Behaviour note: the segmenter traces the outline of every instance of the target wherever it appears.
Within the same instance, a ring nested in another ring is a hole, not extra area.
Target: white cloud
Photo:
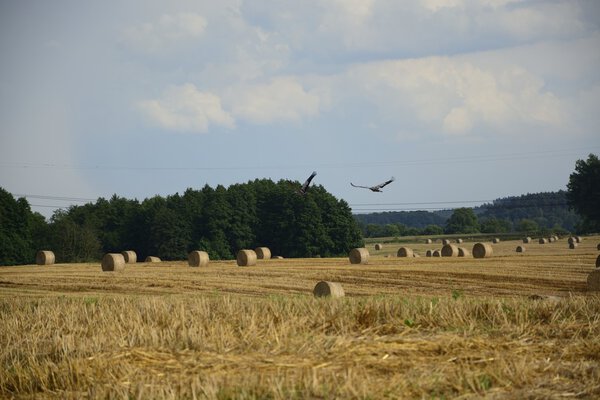
[[[172,86],[167,89],[161,99],[146,100],[139,103],[138,106],[142,113],[153,122],[166,129],[185,132],[207,132],[211,123],[232,129],[235,125],[235,121],[221,106],[220,98],[211,92],[200,92],[195,85],[187,83],[181,86]]]
[[[320,100],[317,94],[306,91],[296,79],[288,77],[273,78],[269,83],[263,84],[245,85],[232,88],[228,91],[227,99],[231,106],[232,113],[237,117],[253,123],[266,124],[277,121],[298,121],[303,118],[317,115],[319,111]]]
[[[127,28],[123,33],[123,38],[125,42],[136,48],[149,52],[153,52],[161,50],[182,40],[198,38],[204,33],[207,25],[207,21],[203,16],[193,13],[180,13],[175,15],[167,14],[163,14],[156,22],[148,22]]]

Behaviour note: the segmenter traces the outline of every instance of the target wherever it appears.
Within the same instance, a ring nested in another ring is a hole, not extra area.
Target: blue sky
[[[304,180],[314,169],[319,173],[313,181],[352,205],[354,211],[417,209],[467,205],[506,196],[564,189],[576,160],[600,151],[600,5],[599,1],[431,0],[404,2],[390,0],[120,1],[87,2],[61,1],[0,1],[0,186],[14,194],[27,195],[33,209],[49,217],[55,208],[82,203],[75,200],[117,195],[137,199],[183,192],[187,188],[233,184],[259,178]],[[393,177],[397,179],[380,194],[351,187],[349,182],[371,186]]]

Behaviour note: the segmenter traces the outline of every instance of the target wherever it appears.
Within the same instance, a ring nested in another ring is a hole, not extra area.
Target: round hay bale
[[[150,263],[154,263],[161,262],[161,259],[159,257],[153,256],[147,256],[145,260],[145,262]]]
[[[444,257],[457,257],[458,255],[458,247],[454,245],[450,244],[447,244],[442,247],[441,252],[441,256]]]
[[[108,253],[103,256],[102,260],[101,265],[103,271],[124,271],[126,263],[123,254],[119,253]]]
[[[276,259],[284,259],[284,257],[282,256],[276,256],[272,258]]]
[[[121,253],[123,256],[126,264],[127,263],[136,263],[137,261],[137,255],[135,251],[130,250],[128,251],[124,251]]]
[[[595,269],[590,272],[587,278],[587,287],[589,291],[600,291],[600,269]]]
[[[457,244],[461,244],[463,243],[463,239],[459,238],[457,240],[456,238],[456,242]]]
[[[549,243],[553,243],[555,241],[554,237],[550,236],[548,239],[548,241]]]
[[[257,247],[255,250],[256,256],[257,254],[257,259],[270,259],[271,257],[271,252],[269,248],[267,247]]]
[[[442,245],[445,245],[450,244],[450,240],[448,239],[443,239],[442,241]]]
[[[350,251],[349,255],[349,259],[351,264],[367,264],[369,259],[369,253],[367,249],[365,248],[355,248]]]
[[[458,249],[458,257],[470,257],[471,255],[471,254],[466,248],[460,247]]]
[[[437,249],[433,251],[432,256],[433,257],[441,257],[441,251],[438,249]]]
[[[576,235],[575,239],[577,243],[581,243],[583,239],[581,238],[583,237],[577,236]]]
[[[599,255],[596,260],[596,264],[595,262],[596,268],[600,268],[600,255]]]
[[[255,251],[253,250],[245,249],[241,249],[243,250],[238,251],[236,259],[238,267],[239,266],[251,266],[256,265],[257,259],[257,255]]]
[[[496,244],[499,243],[500,243],[500,239],[498,238],[494,238],[492,241],[492,243]]]
[[[345,295],[343,288],[340,283],[324,281],[319,281],[315,286],[313,290],[314,297],[330,297],[335,298],[344,297]]]
[[[597,245],[597,250],[600,250],[600,244]]]
[[[577,242],[575,237],[569,237],[568,240],[568,244],[570,245],[574,243],[578,243]]]
[[[432,257],[432,255],[433,251],[430,249],[426,251],[425,256],[428,257]]]
[[[383,249],[383,248],[382,244],[378,243],[376,244],[375,245],[375,250],[377,250],[378,251]]]
[[[545,244],[547,243],[547,239],[543,238],[540,238],[539,240],[539,244]]]
[[[569,245],[569,249],[573,249],[577,248],[578,244],[576,242],[574,243],[570,243]]]
[[[516,251],[517,253],[521,253],[525,252],[525,247],[523,246],[517,246]]]
[[[531,237],[527,237],[523,238],[523,243],[528,244],[529,242],[530,244],[532,240]]]
[[[401,247],[397,252],[397,257],[413,257],[414,255],[414,253],[412,249],[407,247]]]
[[[55,256],[53,252],[48,250],[41,250],[37,252],[36,257],[36,264],[39,265],[51,265],[55,263]]]
[[[210,261],[208,253],[204,251],[191,251],[188,255],[188,265],[191,267],[207,267]]]
[[[432,244],[432,239],[429,238],[425,240],[425,243],[428,244]]]
[[[486,258],[491,257],[493,253],[493,249],[491,245],[487,243],[477,243],[473,246],[472,253],[474,258]]]

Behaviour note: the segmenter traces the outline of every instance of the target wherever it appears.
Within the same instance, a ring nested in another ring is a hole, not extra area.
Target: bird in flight
[[[374,192],[382,192],[382,190],[381,189],[395,180],[394,176],[393,178],[392,176],[391,179],[387,181],[377,185],[369,187],[365,186],[355,185],[351,182],[351,186],[355,187],[368,189]]]
[[[307,192],[309,188],[309,186],[312,180],[316,175],[317,174],[316,171],[313,171],[312,173],[307,179],[298,191],[299,194],[301,195],[305,195]]]

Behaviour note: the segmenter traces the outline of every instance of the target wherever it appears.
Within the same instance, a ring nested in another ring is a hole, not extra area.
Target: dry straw
[[[473,246],[472,253],[474,258],[486,258],[491,257],[493,253],[493,249],[491,245],[487,243],[477,243]]]
[[[369,253],[367,249],[365,248],[355,248],[350,251],[349,255],[349,259],[351,264],[367,264],[369,259]]]
[[[198,251],[193,251],[188,254],[188,265],[191,267],[204,267],[208,266],[210,260],[209,257],[208,253],[204,251],[200,251],[196,250]]]
[[[457,240],[456,238],[456,242],[457,244],[461,244],[463,243],[463,239],[459,238]]]
[[[458,249],[458,257],[470,257],[471,255],[471,254],[466,248],[460,247]]]
[[[600,269],[597,269],[590,272],[587,278],[587,287],[589,291],[600,291]]]
[[[527,237],[523,238],[523,243],[528,244],[529,242],[530,244],[532,240],[531,237]]]
[[[433,251],[430,249],[428,249],[425,254],[426,257],[432,257],[432,255]]]
[[[442,245],[445,245],[450,244],[450,240],[448,239],[443,239],[442,241]]]
[[[450,244],[447,244],[442,247],[441,252],[441,256],[444,257],[457,257],[458,255],[458,247],[454,245]]]
[[[547,243],[547,239],[543,238],[540,238],[539,240],[539,244],[545,244]]]
[[[425,240],[425,243],[428,244],[432,244],[432,239],[429,238]]]
[[[258,259],[264,259],[266,260],[271,259],[271,252],[269,248],[267,247],[257,247],[255,250],[255,252],[257,256]]]
[[[441,257],[441,251],[438,249],[437,249],[433,251],[432,256],[433,257]]]
[[[136,263],[137,261],[137,255],[135,252],[135,251],[130,250],[128,251],[124,251],[120,254],[122,254],[125,261],[125,263]]]
[[[496,244],[499,243],[500,243],[500,239],[498,238],[494,238],[492,241],[492,243]]]
[[[581,243],[583,239],[581,238],[583,237],[577,236],[576,235],[575,239],[577,243]]]
[[[337,298],[345,296],[344,290],[340,283],[324,281],[319,281],[316,285],[313,290],[314,297],[328,297]]]
[[[102,260],[101,265],[103,271],[123,271],[125,268],[125,260],[123,254],[119,253],[108,253],[103,256]]]
[[[247,249],[243,249],[239,251],[238,251],[236,259],[238,267],[239,266],[251,266],[256,265],[257,259],[257,255],[255,251],[253,250]]]
[[[525,247],[523,246],[517,246],[516,251],[517,253],[521,253],[525,252]]]
[[[414,253],[412,249],[410,248],[405,247],[401,247],[397,252],[397,257],[414,257]]]
[[[378,243],[376,244],[375,245],[375,250],[377,250],[378,251],[383,249],[383,248],[382,244]]]
[[[51,265],[55,263],[55,256],[53,252],[48,250],[41,250],[37,252],[36,257],[36,264],[41,265]]]
[[[153,256],[147,256],[144,262],[153,263],[161,262],[161,259],[159,257]]]

